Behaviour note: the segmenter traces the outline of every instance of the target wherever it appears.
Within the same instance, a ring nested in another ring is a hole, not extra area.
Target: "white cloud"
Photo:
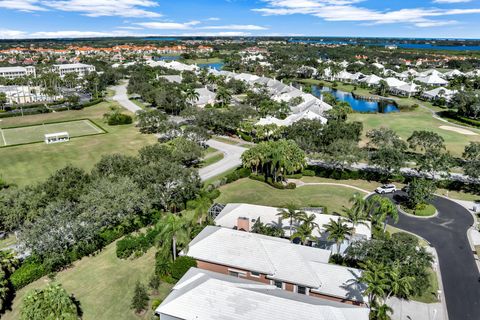
[[[215,30],[252,30],[250,31],[257,30],[268,30],[268,28],[256,25],[220,25],[218,26],[208,26],[200,27],[200,29]]]
[[[263,2],[267,3],[267,7],[252,9],[264,15],[285,15],[300,14],[316,16],[327,21],[346,21],[369,22],[372,24],[384,24],[399,23],[412,24],[419,27],[428,27],[441,26],[453,24],[453,20],[432,20],[431,17],[438,17],[480,13],[480,8],[466,9],[450,9],[428,8],[408,8],[396,10],[375,10],[354,5],[362,0],[264,0]],[[460,1],[458,0],[438,0],[441,1]]]
[[[146,28],[154,29],[169,30],[179,30],[190,29],[194,26],[200,23],[199,21],[192,21],[184,23],[170,22],[146,22],[136,23],[136,24]]]
[[[116,27],[116,29],[131,30],[142,30],[144,29],[140,27],[128,26],[118,26],[120,27]]]
[[[0,29],[0,39],[16,39],[24,37],[26,34],[25,32],[17,30],[5,29]]]
[[[46,9],[45,8],[38,5],[38,0],[0,0],[0,8],[10,9],[15,10],[25,11],[29,12],[34,11],[46,11]]]
[[[141,17],[152,18],[162,16],[159,13],[142,9],[142,7],[147,8],[156,7],[158,3],[151,0],[64,0],[60,1],[56,0],[47,0],[42,2],[43,5],[62,11],[77,12],[83,13],[84,15],[92,17],[110,16],[133,17]]]
[[[211,18],[207,18],[206,21],[218,21],[221,19],[217,17],[209,17]]]
[[[196,36],[213,37],[217,36],[224,37],[230,37],[245,36],[249,36],[252,34],[248,32],[234,31],[224,31],[222,32],[199,32],[185,33],[180,35],[183,36]]]

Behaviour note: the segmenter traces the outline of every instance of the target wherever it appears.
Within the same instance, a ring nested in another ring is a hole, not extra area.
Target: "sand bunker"
[[[438,128],[445,130],[452,131],[460,134],[469,135],[476,135],[478,134],[474,132],[466,129],[450,126],[441,126]]]

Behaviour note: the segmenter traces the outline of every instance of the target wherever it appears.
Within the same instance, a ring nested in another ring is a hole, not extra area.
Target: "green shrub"
[[[253,138],[251,136],[244,133],[240,131],[238,133],[241,139],[245,140],[243,141],[252,142],[253,140]]]
[[[26,260],[18,269],[14,271],[10,278],[11,283],[15,290],[17,290],[40,278],[48,273],[44,268],[43,264],[37,262],[31,261]]]
[[[155,311],[162,302],[162,300],[160,299],[153,299],[151,306],[153,311]]]
[[[302,174],[304,175],[302,176],[306,176],[310,177],[315,176],[315,171],[306,169],[304,170],[303,170]]]
[[[226,183],[230,183],[238,180],[244,178],[249,177],[249,176],[251,173],[250,169],[246,168],[238,168],[233,172],[225,176],[226,182]]]
[[[114,126],[115,125],[120,125],[131,124],[133,121],[132,117],[129,115],[124,114],[115,112],[113,113],[112,113],[107,116],[107,121],[108,125]]]
[[[296,184],[294,183],[289,183],[283,188],[288,189],[296,189]]]
[[[197,264],[196,260],[190,257],[186,256],[179,256],[170,266],[170,273],[171,277],[177,280],[181,279],[186,272],[192,267],[196,267],[198,265]]]

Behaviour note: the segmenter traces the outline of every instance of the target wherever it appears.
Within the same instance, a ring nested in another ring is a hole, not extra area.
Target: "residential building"
[[[14,66],[16,67],[0,67],[0,77],[9,78],[7,79],[12,79],[20,77],[32,76],[34,77],[36,76],[36,72],[35,67],[31,66],[22,67],[18,66]]]
[[[80,77],[82,77],[89,73],[94,72],[95,72],[95,68],[93,65],[89,65],[80,63],[75,63],[71,64],[63,64],[55,65],[52,67],[52,71],[57,73],[62,77],[69,73],[73,73],[73,72],[77,73]]]
[[[196,268],[190,268],[188,272],[177,282],[170,293],[155,311],[161,320],[190,320],[194,319],[211,320],[221,319],[238,320],[269,320],[273,319],[320,320],[369,320],[369,308],[361,307],[306,296],[281,290],[275,286],[244,279],[234,277]]]
[[[198,268],[276,286],[284,290],[314,297],[355,305],[363,305],[368,301],[364,294],[365,286],[357,281],[362,275],[362,270],[335,265],[328,264],[331,253],[329,250],[294,244],[286,239],[272,237],[215,226],[207,226],[188,244],[188,250],[181,251],[180,255],[188,255],[196,260]]]

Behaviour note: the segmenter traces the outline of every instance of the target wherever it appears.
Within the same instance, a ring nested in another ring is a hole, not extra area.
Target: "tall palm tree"
[[[306,224],[307,226],[313,230],[317,229],[321,228],[320,227],[316,221],[316,215],[312,213],[313,214],[308,215],[307,213],[303,212],[303,213],[300,217],[301,222],[302,220],[302,224]]]
[[[222,107],[226,106],[227,105],[231,102],[232,96],[230,92],[227,88],[223,87],[219,87],[217,90],[216,94],[216,98],[220,103]]]
[[[350,208],[346,208],[343,210],[345,214],[345,220],[352,224],[352,232],[354,235],[356,231],[356,227],[359,225],[364,225],[368,227],[368,222],[367,224],[368,217],[366,212],[362,210],[358,210],[354,207]]]
[[[293,224],[297,222],[304,214],[305,216],[305,212],[298,210],[298,208],[293,204],[287,204],[285,209],[278,209],[279,212],[277,214],[281,219],[282,221],[288,219],[289,221],[289,235],[292,236],[293,234]]]
[[[388,279],[389,283],[389,291],[386,296],[385,302],[393,295],[400,297],[406,298],[412,293],[413,289],[413,282],[415,278],[411,276],[405,276],[401,274],[400,266],[398,262],[397,262],[387,271],[386,275]]]
[[[199,99],[199,93],[194,89],[190,87],[188,87],[184,90],[184,94],[186,101],[193,105],[193,103]]]
[[[390,199],[376,195],[374,195],[369,199],[371,211],[370,214],[372,222],[378,225],[383,223],[383,230],[385,231],[387,223],[387,218],[393,219],[394,222],[397,223],[399,218],[398,210],[394,204]]]
[[[347,239],[352,233],[352,228],[347,225],[341,217],[336,221],[330,218],[330,223],[322,225],[328,233],[327,239],[336,243],[337,249],[337,255],[341,254],[340,253],[340,247],[341,243]]]
[[[364,292],[368,297],[371,309],[379,305],[379,301],[383,301],[387,294],[389,287],[388,280],[385,273],[385,265],[376,263],[370,260],[361,265],[364,270],[361,276],[357,281],[367,286]]]
[[[162,219],[161,219],[157,225],[158,228],[160,228],[159,239],[163,246],[167,248],[167,244],[171,244],[172,256],[171,254],[173,260],[176,260],[177,256],[177,245],[187,245],[190,240],[190,221],[184,217],[175,214],[169,213]]]
[[[370,314],[370,319],[375,320],[391,320],[391,318],[388,313],[393,313],[393,309],[386,304],[382,304],[371,309]]]

